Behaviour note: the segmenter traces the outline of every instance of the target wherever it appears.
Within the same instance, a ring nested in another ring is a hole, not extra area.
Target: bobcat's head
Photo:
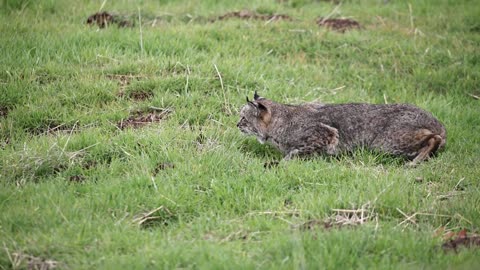
[[[267,128],[271,120],[271,112],[267,105],[268,101],[265,99],[258,96],[255,91],[254,97],[254,101],[250,101],[247,96],[247,104],[242,107],[240,113],[240,120],[237,125],[241,132],[247,135],[252,135],[256,136],[260,143],[264,143],[268,139]]]

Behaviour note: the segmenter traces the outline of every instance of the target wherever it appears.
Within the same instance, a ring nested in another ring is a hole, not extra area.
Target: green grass
[[[475,1],[400,1],[360,0],[344,1],[332,16],[353,18],[362,23],[363,29],[339,33],[320,28],[314,22],[316,18],[331,13],[336,6],[328,1],[139,1],[107,1],[103,9],[124,15],[135,22],[136,27],[99,29],[85,25],[86,18],[99,10],[102,1],[24,1],[5,0],[0,3],[0,108],[9,114],[0,117],[0,269],[27,268],[26,258],[18,265],[12,260],[13,252],[59,261],[63,269],[157,269],[161,268],[240,269],[373,269],[473,269],[480,264],[478,249],[464,249],[457,253],[442,251],[442,237],[435,234],[436,229],[478,231],[480,226],[480,102],[470,95],[480,95],[480,36],[478,18],[480,7]],[[266,162],[281,159],[281,155],[271,147],[242,136],[235,126],[240,106],[256,90],[262,95],[280,102],[293,103],[316,100],[329,103],[352,102],[409,102],[430,111],[445,124],[448,134],[447,148],[435,158],[415,168],[407,168],[398,160],[362,151],[336,159],[293,160],[268,169],[263,168]],[[320,227],[305,231],[297,227],[312,219],[322,220],[335,215],[334,209],[355,209],[366,205],[373,218],[361,226],[325,229]],[[172,111],[165,120],[139,129],[117,129],[117,123],[135,111],[169,107]],[[264,13],[283,13],[294,17],[293,21],[270,22],[232,19],[210,23],[209,19],[227,12],[246,8]],[[136,217],[161,206],[165,207],[148,226],[141,227],[133,222]],[[135,90],[154,94],[149,99],[137,101],[129,97]],[[135,75],[128,85],[122,86],[112,75]],[[409,215],[416,213],[415,224],[407,222],[401,211]],[[171,164],[162,170],[156,168],[163,163]],[[138,21],[139,9],[142,17],[142,30]],[[446,200],[440,197],[457,192]]]

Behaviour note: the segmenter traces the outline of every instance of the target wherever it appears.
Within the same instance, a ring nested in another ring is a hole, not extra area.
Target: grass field
[[[471,235],[480,230],[480,27],[478,2],[465,0],[411,1],[355,0],[338,2],[300,0],[272,1],[65,1],[0,1],[0,269],[52,267],[74,269],[352,269],[474,269],[480,265],[479,248],[461,248],[457,252],[441,248],[448,237],[464,228]],[[291,160],[270,168],[265,164],[283,158],[273,147],[259,144],[254,138],[244,137],[236,127],[240,107],[254,91],[279,102],[298,104],[304,101],[394,103],[412,103],[431,112],[446,125],[448,136],[446,149],[433,159],[414,168],[405,167],[402,161],[361,150],[338,159]],[[86,25],[87,18],[100,10],[118,14],[135,26],[127,27]],[[342,33],[316,25],[316,18],[354,18],[362,27]],[[262,14],[287,14],[292,20],[271,20],[231,18],[212,20],[226,13],[245,9]],[[154,122],[140,127],[142,120]]]

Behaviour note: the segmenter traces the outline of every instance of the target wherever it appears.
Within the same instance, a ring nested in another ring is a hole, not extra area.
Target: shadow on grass
[[[352,164],[377,166],[380,165],[399,167],[405,166],[409,160],[403,157],[392,155],[387,153],[383,153],[376,151],[364,148],[360,148],[351,152],[347,152],[340,154],[336,156],[332,156],[326,157],[326,160],[330,161],[338,161]]]
[[[387,166],[400,167],[404,166],[409,160],[405,158],[363,148],[360,148],[354,151],[342,153],[336,156],[324,155],[321,154],[307,157],[298,157],[295,159],[306,160],[317,160],[320,162],[339,162],[353,164],[374,166],[383,165]],[[257,158],[269,160],[265,165],[266,168],[275,167],[284,156],[273,146],[269,144],[261,144],[251,137],[243,141],[240,146],[240,150],[244,153],[247,153]]]
[[[281,160],[283,157],[281,153],[271,145],[269,144],[263,144],[259,143],[256,139],[252,138],[246,138],[240,145],[240,151],[243,153],[251,155],[257,158],[273,160]]]

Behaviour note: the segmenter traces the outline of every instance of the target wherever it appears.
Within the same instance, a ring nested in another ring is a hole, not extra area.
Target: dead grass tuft
[[[46,270],[55,269],[61,266],[60,262],[50,259],[46,259],[39,257],[34,256],[21,252],[17,252],[9,254],[7,249],[7,253],[12,267],[12,269],[16,269],[25,268],[31,270]]]
[[[317,24],[318,25],[322,27],[326,27],[339,32],[343,33],[348,30],[353,29],[359,29],[362,27],[361,26],[357,21],[350,19],[325,18],[319,17],[316,22]]]
[[[126,119],[122,119],[117,125],[118,128],[122,130],[126,128],[139,128],[151,123],[159,123],[167,117],[173,110],[166,108],[151,108],[152,112],[148,112],[136,111],[130,116]]]
[[[256,20],[273,21],[277,21],[282,20],[291,21],[292,19],[289,15],[283,14],[263,14],[257,13],[253,11],[247,10],[242,10],[240,11],[228,12],[212,20],[213,21],[230,19],[231,18],[236,18],[244,20]]]
[[[329,217],[323,220],[313,219],[301,224],[293,226],[301,230],[314,230],[318,228],[326,229],[346,227],[353,227],[364,224],[369,221],[373,220],[374,216],[376,219],[376,214],[374,213],[373,208],[369,208],[369,204],[364,204],[361,208],[357,209],[331,209],[334,213]]]
[[[142,228],[146,228],[151,227],[157,225],[163,225],[165,226],[169,224],[171,220],[175,219],[175,215],[166,207],[162,205],[162,206],[159,207],[147,212],[141,213],[135,216],[132,222]]]

